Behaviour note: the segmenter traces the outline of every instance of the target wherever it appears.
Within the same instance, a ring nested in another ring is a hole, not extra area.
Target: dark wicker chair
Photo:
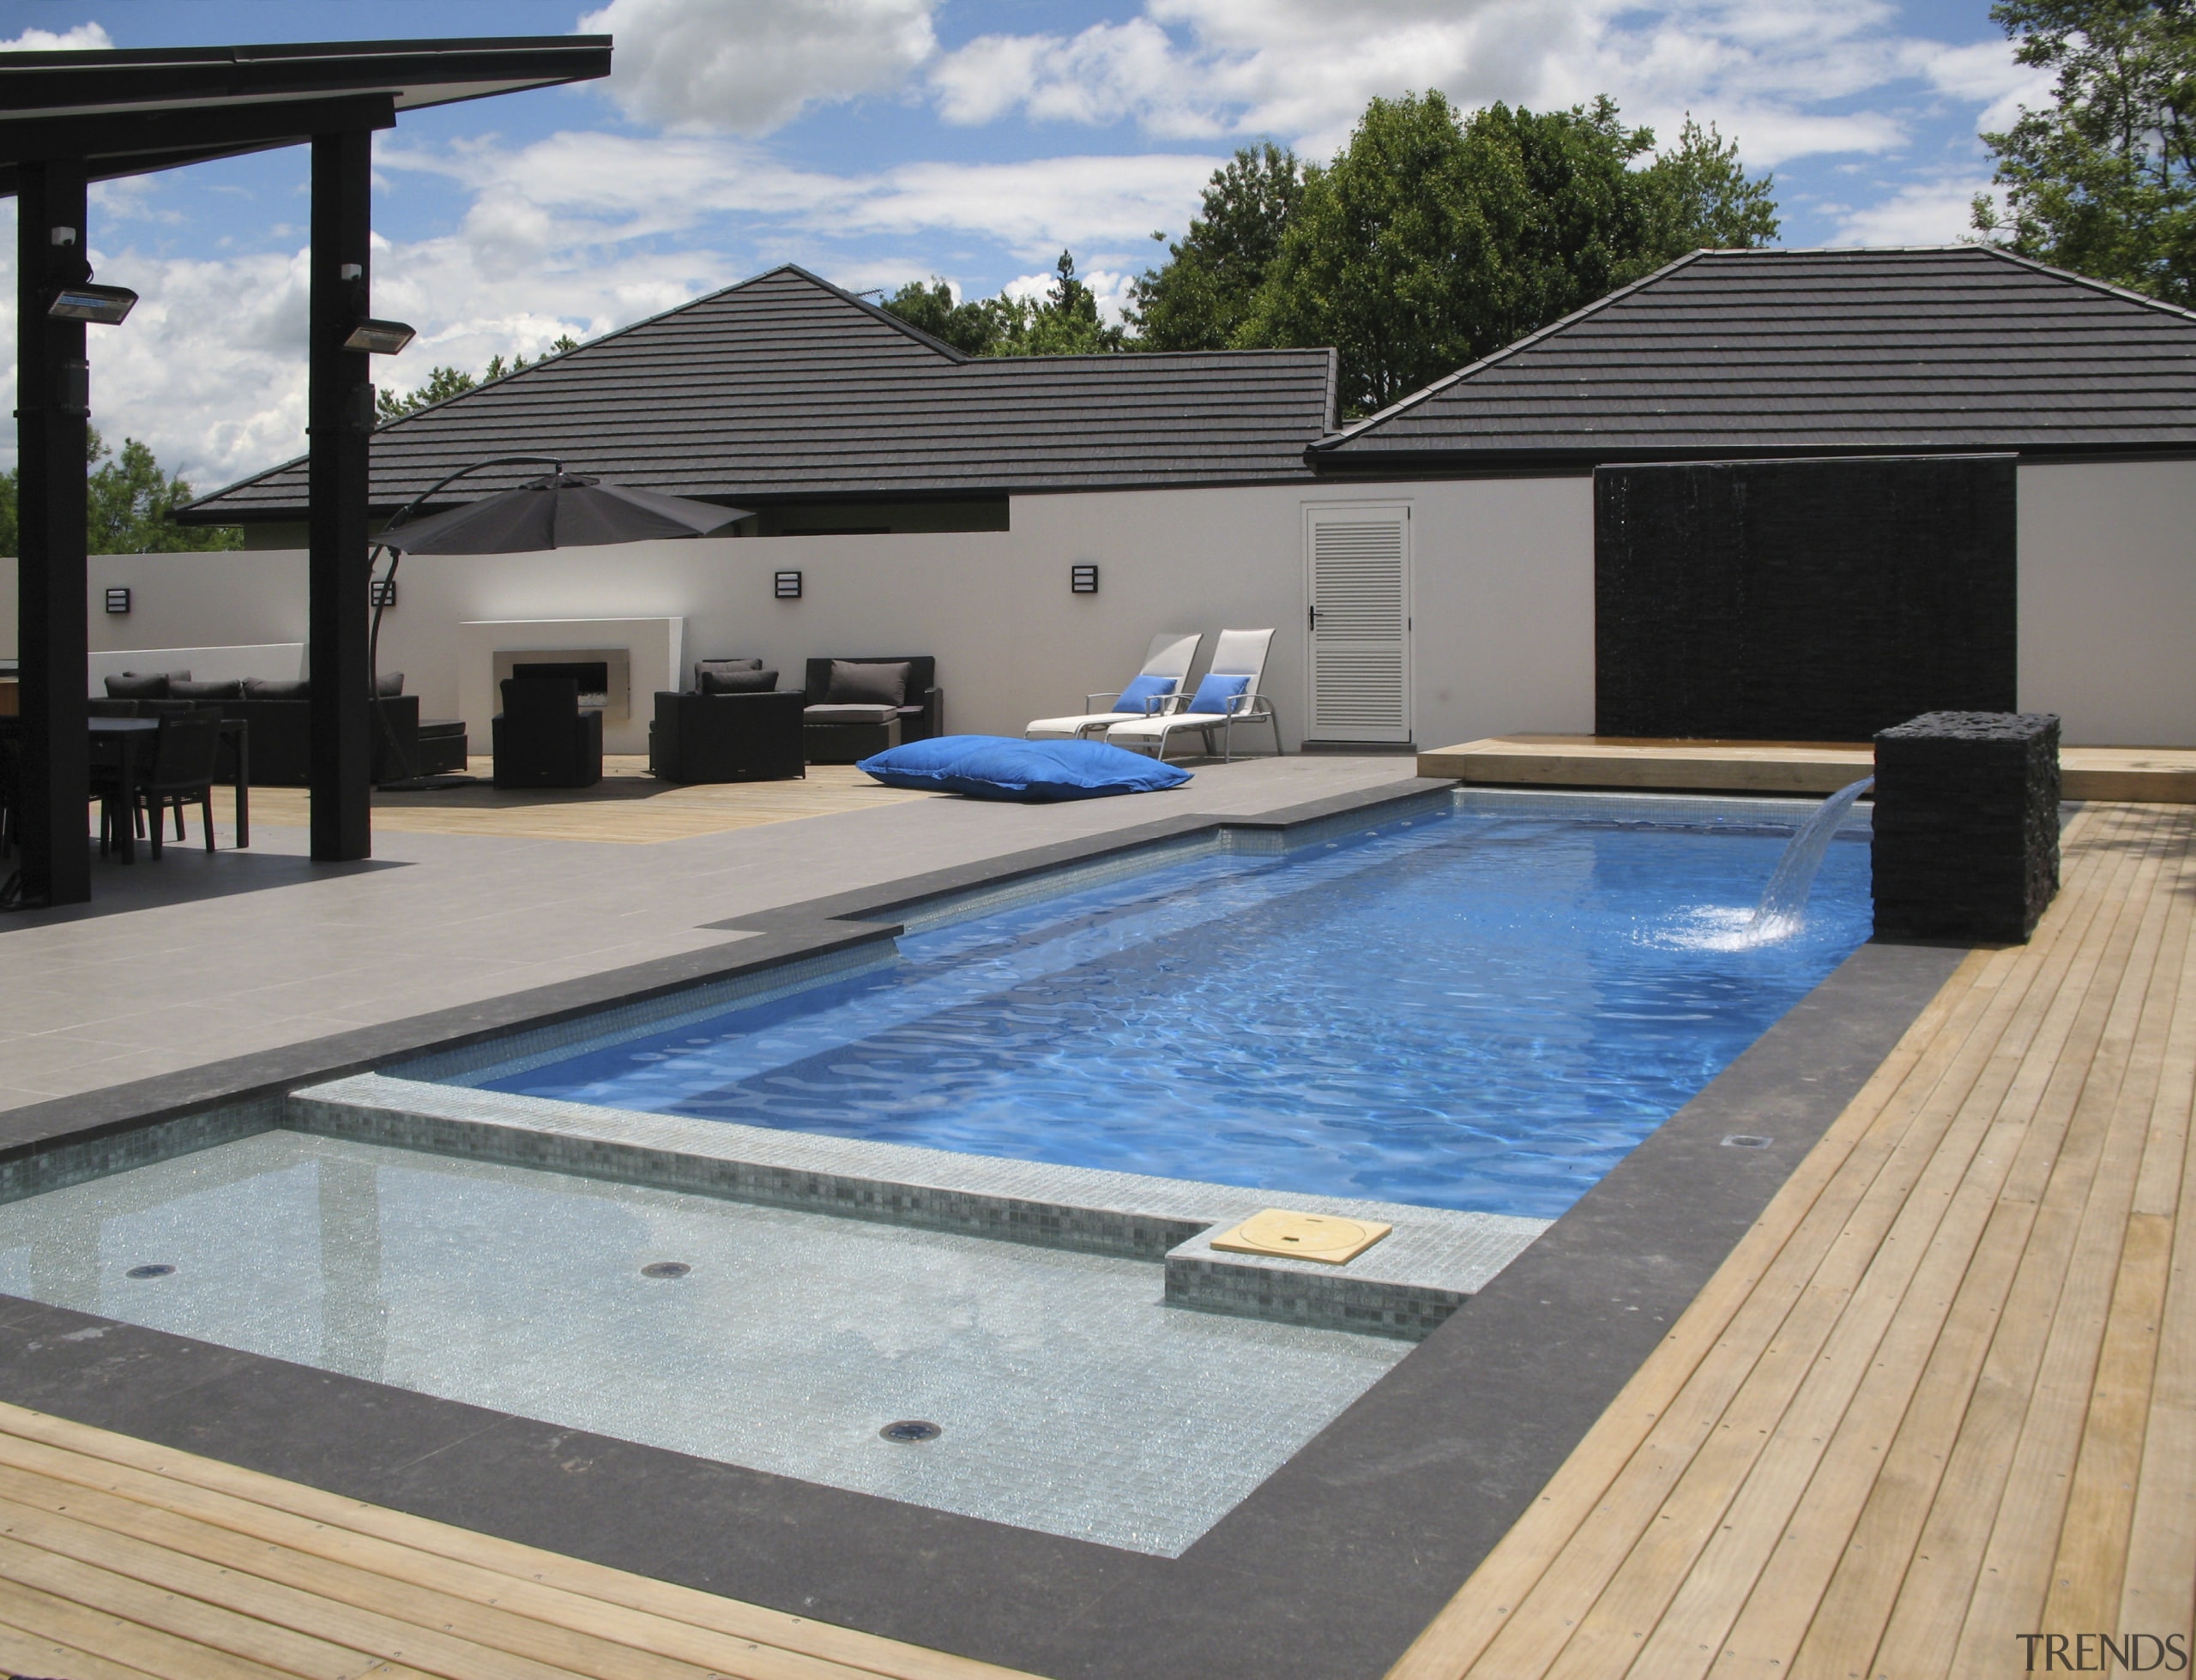
[[[600,781],[602,771],[602,714],[595,709],[582,710],[578,704],[578,683],[575,678],[512,678],[501,683],[504,709],[492,720],[494,785],[498,787],[587,787]]]
[[[149,772],[128,795],[134,814],[144,813],[153,858],[162,856],[164,819],[172,811],[178,842],[185,840],[184,806],[197,804],[208,852],[216,850],[211,799],[220,742],[220,718],[218,707],[202,708],[184,701],[175,704],[193,709],[160,716]]]
[[[659,691],[655,697],[655,716],[649,730],[649,768],[658,778],[685,784],[799,779],[805,776],[803,731],[805,697],[799,690],[763,691],[718,695]]]

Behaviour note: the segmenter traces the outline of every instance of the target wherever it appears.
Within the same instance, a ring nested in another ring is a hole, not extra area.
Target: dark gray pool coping
[[[1518,1516],[1958,963],[1958,948],[1865,945],[1415,1352],[1179,1559],[1160,1559],[838,1490],[569,1430],[10,1298],[0,1298],[0,1399],[477,1530],[832,1622],[1060,1677],[1289,1675],[1366,1680],[1382,1672]],[[0,1160],[225,1103],[242,1102],[535,1021],[891,934],[890,912],[922,900],[1216,827],[1286,828],[1397,802],[1387,790],[1318,802],[1257,820],[1187,816],[738,921],[768,930],[718,948],[0,1116]],[[1727,1147],[1732,1135],[1769,1138],[1764,1147]]]

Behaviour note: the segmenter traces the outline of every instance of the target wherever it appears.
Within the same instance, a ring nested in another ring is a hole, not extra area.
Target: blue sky
[[[1629,117],[1670,136],[1688,110],[1738,140],[1749,168],[1774,172],[1787,244],[1935,244],[1958,238],[1989,162],[1975,136],[2045,90],[2016,66],[1982,0],[0,0],[0,45],[138,46],[379,37],[612,33],[618,66],[609,83],[480,102],[410,116],[377,147],[376,310],[418,325],[421,341],[377,372],[401,389],[443,361],[477,369],[492,353],[537,352],[564,331],[584,339],[788,259],[858,290],[938,273],[972,294],[1036,288],[1065,245],[1107,301],[1160,253],[1149,233],[1179,234],[1211,170],[1237,147],[1270,138],[1322,159],[1341,146],[1367,98],[1436,85],[1467,107],[1499,98],[1541,108],[1611,93]],[[95,332],[95,424],[142,438],[207,489],[303,449],[305,154],[292,150],[100,188],[89,239],[102,278],[137,288],[146,300],[124,328]]]

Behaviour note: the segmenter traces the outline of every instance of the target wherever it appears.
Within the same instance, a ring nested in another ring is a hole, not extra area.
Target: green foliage
[[[383,423],[396,419],[427,406],[449,399],[475,388],[479,382],[474,376],[453,366],[435,365],[425,383],[407,393],[400,394],[385,388],[377,392],[377,418]]]
[[[2196,10],[2191,0],[2000,0],[1991,14],[2016,43],[2018,63],[2057,71],[2051,107],[2029,110],[2006,131],[1981,136],[1998,157],[1994,178],[2006,202],[2003,214],[1983,195],[1973,202],[1973,226],[1982,236],[2015,252],[2183,305],[2196,304]]]
[[[912,281],[883,301],[881,307],[968,354],[1008,356],[1100,353],[1121,350],[1125,343],[1123,328],[1103,322],[1094,295],[1077,275],[1072,254],[1064,250],[1057,262],[1054,280],[1043,298],[1032,301],[1004,295],[979,302],[955,303],[950,284],[935,275],[928,286]]]
[[[413,390],[401,394],[385,389],[377,392],[377,416],[383,424],[522,370],[532,364],[523,354],[515,355],[508,363],[501,353],[492,356],[479,378],[456,367],[437,364],[431,370],[426,382]],[[558,336],[543,358],[579,348],[578,342],[567,334]]]
[[[879,306],[932,336],[973,357],[991,354],[999,335],[999,323],[992,300],[956,302],[950,285],[944,278],[933,275],[927,286],[921,281],[908,281]]]
[[[1543,114],[1497,104],[1463,117],[1439,92],[1372,101],[1347,147],[1326,169],[1311,168],[1268,272],[1234,341],[1242,346],[1335,346],[1340,352],[1344,412],[1366,414],[1590,303],[1710,238],[1718,244],[1753,244],[1774,237],[1777,224],[1769,178],[1751,181],[1737,162],[1735,144],[1688,121],[1678,148],[1641,169],[1633,166],[1655,143],[1650,129],[1625,128],[1611,99]]]
[[[1215,173],[1203,195],[1202,211],[1180,242],[1168,245],[1167,262],[1143,274],[1133,286],[1130,319],[1138,332],[1137,348],[1162,351],[1221,350],[1229,347],[1250,316],[1252,304],[1277,254],[1283,233],[1304,193],[1305,172],[1293,152],[1269,144],[1239,150],[1230,163]]]
[[[118,457],[114,455],[94,429],[87,429],[87,553],[94,554],[226,551],[242,547],[243,531],[232,527],[184,527],[171,519],[172,509],[191,500],[195,492],[186,479],[165,474],[148,445],[127,437]],[[19,551],[19,476],[12,468],[0,476],[0,553],[14,556]]]

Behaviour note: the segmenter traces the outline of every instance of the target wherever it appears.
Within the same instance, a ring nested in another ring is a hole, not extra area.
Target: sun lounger
[[[1160,701],[1179,693],[1202,641],[1202,634],[1163,631],[1152,637],[1143,665],[1128,690],[1086,695],[1086,714],[1033,720],[1025,728],[1025,739],[1080,738],[1102,736],[1113,725],[1144,719]]]
[[[1212,752],[1214,731],[1221,732],[1222,758],[1232,761],[1232,729],[1239,723],[1263,723],[1273,729],[1276,754],[1282,750],[1280,729],[1274,708],[1258,690],[1274,631],[1269,629],[1221,631],[1211,666],[1192,695],[1172,695],[1155,714],[1114,724],[1104,736],[1108,744],[1163,758],[1168,741],[1177,733],[1194,731],[1202,734],[1207,755]]]

